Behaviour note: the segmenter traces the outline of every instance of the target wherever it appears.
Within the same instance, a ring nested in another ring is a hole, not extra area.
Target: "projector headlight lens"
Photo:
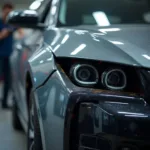
[[[122,90],[126,87],[127,83],[127,79],[126,75],[124,71],[120,69],[110,69],[106,71],[102,74],[101,80],[102,84],[108,89],[115,90]]]
[[[91,65],[85,64],[78,64],[74,65],[71,69],[70,73],[74,80],[77,84],[85,86],[89,86],[97,84],[99,77],[98,73],[95,67]]]

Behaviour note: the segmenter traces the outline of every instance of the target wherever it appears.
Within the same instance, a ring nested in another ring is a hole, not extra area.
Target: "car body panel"
[[[20,115],[21,113],[23,117],[22,118],[27,121],[28,115],[27,109],[26,96],[26,91],[23,89],[26,89],[25,80],[26,77],[25,76],[26,69],[28,68],[27,61],[27,60],[30,56],[31,55],[31,51],[25,47],[23,46],[22,41],[21,42],[17,42],[15,46],[14,51],[10,59],[11,65],[12,74],[13,80],[14,82],[12,83],[13,95],[15,98],[15,99],[17,102],[18,107],[22,109],[20,109]],[[16,61],[16,65],[15,63]]]
[[[29,74],[31,78],[33,87],[33,89],[36,89],[37,87],[42,85],[48,77],[55,69],[54,61],[52,53],[49,49],[47,45],[42,41],[39,41],[42,39],[41,32],[36,31],[36,34],[32,34],[32,33],[26,38],[22,41],[18,42],[14,45],[14,49],[15,48],[10,60],[12,65],[11,65],[14,83],[13,81],[13,89],[16,99],[18,102],[17,103],[21,109],[21,113],[23,113],[24,120],[27,121],[28,119],[28,114],[26,96],[26,87],[27,75]]]
[[[50,149],[52,148],[56,150],[61,150],[63,149],[64,135],[64,128],[65,114],[66,108],[68,101],[70,92],[68,91],[66,85],[63,83],[65,83],[61,77],[60,73],[56,71],[57,72],[54,72],[45,85],[39,88],[35,91],[37,94],[39,107],[41,114],[42,123],[44,134],[44,140],[46,147],[46,149]]]
[[[50,46],[48,46],[44,44],[39,50],[35,51],[31,57],[30,56],[29,62],[30,68],[32,72],[32,79],[34,79],[33,82],[34,89],[38,87],[39,85],[40,87],[49,76],[52,72],[56,70],[54,59],[54,57],[49,47]]]
[[[65,28],[61,29],[56,28],[52,30],[53,29],[48,29],[44,34],[45,38],[45,42],[49,44],[52,48],[52,50],[57,57],[67,57],[80,58],[111,62],[124,64],[128,65],[141,67],[145,67],[149,68],[150,66],[149,59],[150,61],[150,53],[148,49],[150,48],[149,43],[149,34],[148,34],[150,30],[149,25],[121,25],[115,26],[107,27],[103,28],[91,26],[90,27],[84,26],[72,28],[69,28],[69,26],[66,30]]]

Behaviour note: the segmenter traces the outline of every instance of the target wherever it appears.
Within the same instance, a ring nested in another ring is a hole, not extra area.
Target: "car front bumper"
[[[75,86],[63,73],[61,75],[57,70],[51,77],[46,83],[46,84],[37,90],[38,100],[39,105],[44,128],[44,133],[46,141],[47,149],[51,149],[51,145],[55,145],[56,148],[62,150],[62,149],[67,150],[150,150],[150,105],[141,97],[137,95],[129,93],[123,93],[92,89],[88,88],[83,88]],[[49,137],[58,137],[50,139],[49,141]],[[60,144],[55,144],[56,140]],[[50,125],[56,128],[50,128]]]
[[[68,123],[73,121],[72,117],[70,115],[74,114],[74,120],[74,125],[67,126],[69,124],[65,123],[69,133],[69,128],[72,142],[73,141],[72,145],[75,145],[70,149],[86,150],[150,150],[150,108],[148,104],[140,97],[126,94],[127,95],[121,95],[123,94],[118,95],[100,91],[101,92],[89,91],[81,92],[73,92],[70,96],[70,100],[69,100],[67,117]],[[78,108],[75,113],[75,107]]]

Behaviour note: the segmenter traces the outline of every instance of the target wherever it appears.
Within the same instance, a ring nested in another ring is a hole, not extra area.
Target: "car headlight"
[[[127,78],[125,72],[121,69],[111,68],[113,69],[109,69],[106,71],[104,71],[101,77],[101,81],[104,86],[108,89],[113,90],[124,90],[122,89],[126,88],[127,84]]]
[[[73,65],[70,70],[70,74],[75,82],[80,85],[83,86],[89,86],[96,85],[98,83],[99,77],[97,69],[93,66],[92,65],[84,64],[75,64],[77,65]]]
[[[75,85],[83,87],[97,89],[115,91],[129,92],[132,93],[143,94],[143,90],[141,80],[139,76],[138,70],[139,69],[134,67],[125,65],[112,63],[108,62],[103,62],[91,60],[76,59],[70,58],[57,58],[57,62],[61,68],[62,68],[65,73]]]

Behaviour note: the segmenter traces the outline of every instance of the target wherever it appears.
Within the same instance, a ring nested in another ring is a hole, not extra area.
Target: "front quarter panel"
[[[29,72],[32,77],[30,78],[32,78],[33,88],[37,88],[37,87],[42,85],[51,74],[56,70],[54,58],[53,54],[50,49],[48,45],[43,45],[42,48],[41,48],[34,53],[29,60],[28,63],[29,64],[28,67]]]
[[[64,134],[64,129],[65,115],[68,101],[71,91],[66,84],[66,83],[69,84],[68,80],[63,78],[59,71],[56,71],[56,72],[52,74],[48,81],[42,86],[35,91],[35,92],[37,95],[36,103],[39,108],[38,112],[40,112],[40,118],[39,116],[41,123],[41,128],[42,138],[43,144],[46,150],[52,149],[55,150],[63,150]]]

